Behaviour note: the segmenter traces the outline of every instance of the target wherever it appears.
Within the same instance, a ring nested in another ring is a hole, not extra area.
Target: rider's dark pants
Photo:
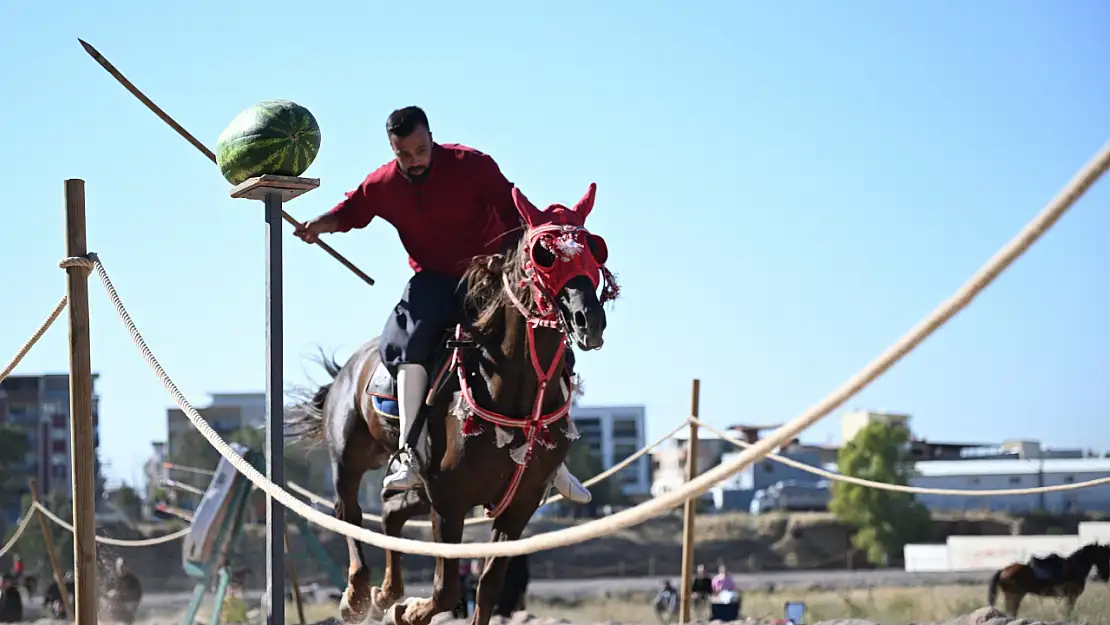
[[[442,345],[447,327],[455,321],[460,308],[464,289],[460,288],[460,279],[424,270],[415,274],[406,285],[401,298],[388,318],[380,338],[380,358],[392,375],[396,376],[399,364],[419,364],[429,367],[436,349]],[[565,352],[566,366],[572,373],[575,361],[573,351],[568,347]]]
[[[446,328],[455,320],[460,300],[458,294],[459,279],[425,270],[413,275],[406,285],[400,300],[388,318],[380,340],[380,358],[393,375],[397,375],[397,366],[403,364],[420,364],[428,367],[435,351],[442,343]]]

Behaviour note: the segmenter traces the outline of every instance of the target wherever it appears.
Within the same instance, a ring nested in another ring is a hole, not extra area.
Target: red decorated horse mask
[[[605,267],[608,256],[607,246],[603,238],[588,231],[584,224],[595,203],[596,184],[592,183],[585,194],[571,209],[556,203],[542,210],[535,207],[516,186],[512,192],[515,204],[526,223],[525,243],[528,255],[525,270],[533,279],[535,287],[540,287],[550,298],[558,295],[570,280],[581,275],[588,277],[596,290],[604,276],[606,286],[599,300],[604,303],[617,297],[618,289],[612,275]]]

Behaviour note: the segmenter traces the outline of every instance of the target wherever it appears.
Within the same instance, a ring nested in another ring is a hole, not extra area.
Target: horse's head
[[[588,231],[584,223],[594,204],[597,184],[591,184],[585,195],[571,208],[556,204],[542,210],[535,207],[517,187],[513,189],[514,201],[526,224],[518,260],[524,283],[529,289],[533,303],[541,317],[558,324],[581,350],[590,350],[602,348],[607,320],[603,304],[617,297],[619,290],[612,275],[605,266],[608,256],[607,246],[603,238]],[[603,281],[604,285],[600,298],[597,292]]]
[[[1097,570],[1098,580],[1105,582],[1110,582],[1110,545],[1101,544],[1097,542],[1087,546],[1089,548],[1090,558],[1093,562]]]

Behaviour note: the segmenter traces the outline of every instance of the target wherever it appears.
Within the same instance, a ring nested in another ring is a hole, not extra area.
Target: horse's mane
[[[523,271],[523,261],[525,257],[526,237],[518,236],[511,240],[507,241],[502,253],[475,257],[464,274],[466,288],[465,307],[468,317],[477,331],[487,334],[499,317],[499,313],[513,304],[505,291],[503,282],[505,276],[514,290],[514,294],[527,309],[531,309],[535,304],[530,289],[517,288],[525,278]]]

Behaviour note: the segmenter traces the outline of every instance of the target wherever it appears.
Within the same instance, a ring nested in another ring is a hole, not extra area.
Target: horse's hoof
[[[376,586],[371,588],[370,607],[368,615],[368,620],[381,621],[385,616],[385,611],[397,602],[395,601],[390,602],[386,600],[386,596],[383,590]]]
[[[351,604],[349,593],[345,592],[342,596],[339,608],[340,620],[346,625],[361,625],[366,619],[368,610],[364,608],[360,609],[359,601],[354,605]]]
[[[407,607],[406,603],[396,603],[384,612],[385,614],[382,620],[382,625],[404,625],[404,613]]]

